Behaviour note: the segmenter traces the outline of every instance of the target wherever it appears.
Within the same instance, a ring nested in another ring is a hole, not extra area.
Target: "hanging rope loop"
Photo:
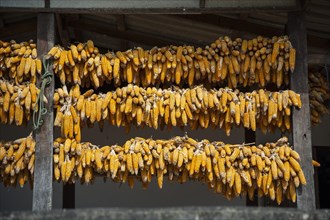
[[[33,129],[36,130],[42,126],[43,122],[43,117],[47,112],[47,108],[45,107],[44,96],[44,92],[46,87],[49,86],[52,81],[53,77],[53,73],[49,71],[50,64],[50,60],[49,60],[44,57],[43,58],[43,62],[42,60],[43,68],[41,79],[41,84],[40,91],[37,98],[36,103],[36,105],[33,112]],[[48,100],[51,101],[53,100]]]

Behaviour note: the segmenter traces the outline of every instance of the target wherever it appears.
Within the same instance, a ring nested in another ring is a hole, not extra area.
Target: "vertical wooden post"
[[[301,160],[301,166],[307,179],[307,185],[299,188],[297,192],[297,208],[306,211],[315,209],[315,196],[313,172],[313,168],[311,163],[312,159],[311,129],[310,115],[308,81],[307,44],[307,37],[304,14],[303,11],[297,11],[295,12],[290,12],[288,16],[287,33],[292,44],[296,49],[296,65],[294,73],[291,74],[290,85],[291,89],[301,95],[301,100],[303,104],[301,110],[293,109],[292,113],[293,145],[296,151],[300,154]]]
[[[48,100],[47,109],[47,114],[44,115],[44,123],[36,132],[36,143],[34,180],[33,193],[33,205],[32,207],[33,211],[52,210],[52,195],[53,187],[52,189],[53,173],[53,105],[54,83],[53,79],[51,83],[45,90],[45,95]],[[54,14],[50,13],[39,13],[37,21],[37,39],[38,57],[42,60],[43,57],[54,44],[55,36],[55,21]],[[52,71],[51,64],[48,71]]]
[[[250,129],[245,129],[245,143],[249,143],[256,142],[256,132]],[[252,201],[247,197],[249,196],[246,196],[246,206],[256,206],[254,207],[258,206],[258,199],[257,190],[254,195],[254,197]]]

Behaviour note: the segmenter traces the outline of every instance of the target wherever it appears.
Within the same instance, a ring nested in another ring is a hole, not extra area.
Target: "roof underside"
[[[74,42],[83,42],[89,39],[93,40],[96,46],[104,49],[115,50],[123,50],[141,45],[146,48],[171,44],[188,44],[198,46],[209,44],[222,35],[227,35],[233,38],[239,37],[244,38],[249,38],[259,35],[269,36],[285,34],[285,28],[287,21],[288,13],[294,7],[288,7],[288,11],[283,8],[276,10],[230,10],[230,14],[227,10],[215,10],[199,11],[203,14],[183,13],[174,14],[168,13],[156,13],[134,14],[123,11],[124,14],[101,11],[87,11],[65,10],[56,11],[58,43],[64,45]],[[322,0],[310,0],[301,5],[305,13],[308,38],[308,51],[314,61],[320,63],[330,63],[330,19],[330,1]],[[12,10],[4,5],[5,0],[0,2],[0,40],[6,40],[14,39],[17,41],[36,40],[37,20],[37,11],[18,9]],[[204,7],[215,3],[217,1],[204,0]],[[192,4],[195,0],[186,0],[186,3]],[[240,2],[255,2],[246,0]],[[56,3],[62,2],[50,0]]]

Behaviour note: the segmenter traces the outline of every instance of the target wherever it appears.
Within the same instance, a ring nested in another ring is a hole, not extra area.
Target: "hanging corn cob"
[[[36,100],[39,93],[39,89],[37,89],[34,83],[24,83],[20,85],[19,84],[15,84],[9,81],[3,80],[0,79],[0,122],[4,124],[15,124],[18,126],[25,124],[29,121],[31,114],[32,110],[36,107]],[[44,102],[47,102],[47,100],[44,96]]]
[[[190,89],[156,89],[155,87],[146,89],[130,84],[126,87],[118,88],[115,91],[104,94],[94,94],[93,90],[89,90],[82,94],[78,85],[75,86],[68,92],[65,86],[56,90],[54,96],[54,105],[57,110],[54,126],[60,126],[64,137],[72,138],[76,135],[78,135],[77,141],[80,142],[80,123],[86,123],[90,126],[93,126],[94,122],[99,122],[101,128],[106,120],[112,125],[129,127],[132,124],[139,126],[146,126],[155,128],[167,126],[179,126],[181,127],[189,125],[192,129],[214,127],[224,128],[228,136],[233,125],[242,125],[247,128],[255,131],[257,127],[261,128],[263,132],[272,131],[277,127],[284,131],[290,129],[290,121],[291,107],[294,106],[300,108],[301,104],[300,96],[292,91],[288,90],[277,92],[271,92],[264,90],[254,91],[250,93],[242,93],[237,90],[226,88],[206,90],[203,86],[197,86]]]
[[[31,39],[29,42],[25,42],[17,43],[13,40],[11,42],[6,42],[0,41],[0,77],[7,79],[13,79],[17,83],[21,83],[25,81],[29,81],[32,83],[36,83],[36,75],[37,73],[41,74],[42,65],[41,60],[37,58],[37,50],[36,45]]]
[[[31,135],[25,138],[21,138],[14,141],[6,142],[0,142],[0,182],[3,182],[5,186],[16,186],[18,183],[22,187],[29,180],[32,187],[31,181],[32,182],[34,170],[34,165],[35,155],[34,157],[35,149],[35,142]]]
[[[211,142],[207,140],[197,141],[186,136],[184,137],[175,137],[169,140],[156,140],[137,137],[129,140],[122,146],[117,145],[98,147],[89,143],[78,143],[73,139],[57,138],[54,143],[54,174],[56,180],[66,182],[73,183],[77,180],[87,183],[91,183],[96,175],[105,175],[117,182],[123,183],[127,182],[132,188],[136,179],[142,182],[143,187],[147,187],[153,176],[156,176],[159,188],[163,188],[163,179],[166,174],[169,180],[177,181],[182,184],[190,180],[198,180],[207,183],[210,188],[230,199],[238,196],[245,195],[252,199],[256,190],[260,196],[268,196],[279,204],[286,198],[294,202],[296,201],[296,188],[307,183],[299,163],[300,159],[299,154],[290,147],[287,138],[281,138],[275,143],[268,143],[264,145],[253,146],[241,145],[232,145],[221,142]]]
[[[295,63],[295,50],[292,46],[287,36],[268,38],[259,36],[251,40],[243,40],[239,38],[233,40],[226,36],[218,39],[213,43],[202,48],[196,48],[192,46],[171,46],[159,48],[155,47],[150,50],[145,50],[140,47],[122,52],[109,52],[105,54],[101,54],[90,39],[86,44],[80,43],[72,46],[67,50],[59,46],[55,46],[49,51],[48,56],[54,58],[54,63],[53,68],[56,75],[58,75],[62,84],[77,84],[88,87],[92,85],[97,88],[105,83],[113,82],[116,86],[120,86],[121,82],[131,83],[145,87],[162,83],[173,83],[177,85],[187,84],[191,87],[197,84],[219,85],[219,83],[227,84],[228,88],[234,88],[238,85],[248,86],[257,84],[263,87],[268,83],[275,83],[278,87],[289,82],[289,73],[294,71]]]
[[[329,114],[329,109],[328,111],[327,103],[330,98],[329,87],[329,85],[326,78],[320,73],[316,72],[309,72],[309,96],[310,100],[311,120],[313,125],[317,124],[321,122],[321,117],[325,114]]]
[[[275,143],[267,143],[263,145],[241,144],[231,145],[219,141],[211,142],[207,140],[197,141],[187,136],[177,137],[167,140],[156,140],[137,137],[129,140],[122,146],[117,145],[98,147],[88,142],[78,143],[74,139],[58,138],[54,141],[54,179],[66,183],[73,183],[78,180],[87,184],[93,182],[95,176],[105,175],[115,181],[122,183],[127,182],[132,188],[136,179],[142,182],[143,187],[147,187],[154,175],[157,179],[158,187],[163,188],[163,179],[166,175],[169,180],[184,183],[191,180],[204,182],[217,193],[222,194],[229,199],[239,196],[248,196],[251,200],[256,190],[260,196],[268,196],[279,204],[286,198],[294,202],[296,201],[296,188],[307,183],[299,163],[300,155],[290,147],[287,138],[283,137]],[[18,184],[22,187],[28,179],[31,186],[33,180],[35,143],[30,134],[27,138],[21,138],[11,142],[0,142],[0,180],[7,186],[14,186]],[[313,160],[313,166],[320,166],[317,162]]]

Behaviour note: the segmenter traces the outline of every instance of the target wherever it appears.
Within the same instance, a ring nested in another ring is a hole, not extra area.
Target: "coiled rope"
[[[33,112],[33,129],[36,130],[43,124],[43,116],[47,113],[47,109],[45,106],[44,100],[43,99],[44,95],[44,91],[47,86],[49,86],[53,78],[53,73],[49,71],[50,61],[44,57],[43,58],[43,62],[42,60],[43,68],[41,79],[41,84],[40,91],[37,98],[36,103],[36,105]],[[51,101],[53,100],[48,100]]]

